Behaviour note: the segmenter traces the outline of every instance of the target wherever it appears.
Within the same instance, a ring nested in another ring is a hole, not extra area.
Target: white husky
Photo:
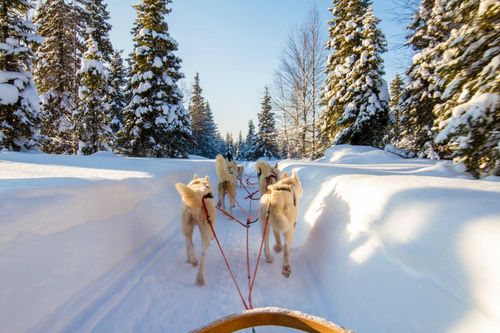
[[[272,227],[276,242],[274,249],[278,253],[282,250],[281,239],[281,233],[284,233],[284,258],[282,270],[282,274],[287,278],[291,275],[290,254],[291,246],[295,230],[298,211],[298,201],[302,195],[302,185],[294,169],[290,178],[287,174],[283,174],[283,179],[268,187],[268,192],[261,197],[259,215],[264,241],[264,251],[266,261],[271,263],[274,259],[271,255],[269,247],[269,232]],[[267,220],[268,222],[267,229],[265,226]]]
[[[278,164],[277,162],[273,168],[266,162],[260,159],[255,165],[259,179],[259,190],[261,197],[266,193],[268,186],[273,184],[277,182],[280,178],[280,172],[278,168]]]
[[[215,229],[215,218],[216,214],[212,187],[208,175],[204,178],[197,178],[195,175],[192,181],[187,185],[180,183],[175,184],[177,190],[182,197],[181,212],[182,230],[186,240],[187,262],[191,263],[195,268],[198,264],[195,254],[194,247],[192,238],[195,225],[198,226],[201,234],[202,248],[199,266],[196,281],[197,286],[203,286],[205,283],[204,277],[205,263],[205,258],[210,242],[213,237],[209,222]],[[205,206],[203,204],[204,200]]]
[[[225,198],[226,194],[229,196],[230,204],[229,210],[232,211],[232,209],[235,205],[236,192],[237,184],[237,164],[233,161],[228,161],[220,154],[216,156],[216,172],[218,179],[218,198],[217,207],[225,209]]]
[[[243,183],[244,167],[244,165],[243,164],[239,164],[238,166],[237,164],[237,179],[242,183]],[[239,187],[239,184],[238,185]]]

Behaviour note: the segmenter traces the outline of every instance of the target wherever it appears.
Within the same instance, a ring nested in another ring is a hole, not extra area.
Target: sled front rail
[[[190,333],[224,333],[235,332],[247,328],[263,326],[271,326],[286,327],[300,330],[305,332],[318,333],[316,332],[343,333],[354,333],[321,318],[309,315],[303,314],[299,312],[277,308],[261,308],[246,311],[240,314],[231,315],[211,323],[199,329],[193,331]]]

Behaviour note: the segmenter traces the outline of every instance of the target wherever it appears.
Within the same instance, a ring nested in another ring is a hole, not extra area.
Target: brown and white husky
[[[220,208],[225,209],[225,198],[228,194],[230,203],[229,211],[232,211],[232,209],[235,205],[236,192],[237,186],[237,166],[235,162],[227,160],[220,154],[216,156],[216,172],[218,179],[218,198],[217,207]]]
[[[290,251],[293,238],[295,231],[298,212],[298,202],[302,194],[302,185],[294,169],[290,178],[287,174],[283,174],[283,179],[269,186],[267,191],[261,198],[260,202],[259,215],[264,241],[264,246],[265,260],[271,263],[274,259],[271,255],[269,245],[269,237],[270,229],[272,229],[274,234],[276,243],[274,246],[274,250],[279,253],[282,249],[281,238],[281,234],[284,234],[284,259],[282,269],[282,274],[287,278],[291,275]],[[267,229],[265,227],[266,221],[268,221]]]
[[[278,168],[278,163],[276,163],[274,167],[271,167],[266,161],[260,160],[255,164],[255,166],[259,179],[259,190],[261,197],[266,193],[268,186],[273,184],[277,182],[280,178],[280,171]]]

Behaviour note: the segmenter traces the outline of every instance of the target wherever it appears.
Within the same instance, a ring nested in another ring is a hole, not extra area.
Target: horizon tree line
[[[171,0],[143,0],[134,6],[137,15],[132,32],[135,47],[124,65],[119,51],[114,50],[109,37],[109,13],[103,0],[44,0],[35,8],[35,1],[12,0],[2,1],[0,43],[0,149],[23,151],[39,147],[47,153],[90,154],[104,149],[132,156],[187,157],[188,153],[212,158],[217,151],[229,150],[239,159],[274,158],[318,158],[330,145],[343,144],[366,145],[382,148],[390,143],[403,157],[445,158],[464,163],[469,171],[477,177],[500,173],[500,141],[498,56],[500,52],[497,21],[500,5],[494,2],[422,0],[408,27],[407,45],[415,54],[404,76],[397,75],[391,83],[390,92],[383,78],[384,70],[381,55],[388,48],[370,0],[333,0],[327,38],[323,37],[318,11],[313,9],[302,24],[293,29],[283,50],[273,86],[265,89],[257,126],[250,121],[245,139],[240,132],[236,141],[230,133],[223,139],[218,131],[209,103],[203,98],[198,73],[186,109],[178,83],[184,76],[180,71],[181,60],[175,54],[178,43],[170,36],[165,18],[170,12]],[[34,8],[33,25],[26,18]]]

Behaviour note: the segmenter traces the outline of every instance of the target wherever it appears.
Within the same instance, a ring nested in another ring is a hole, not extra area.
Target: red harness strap
[[[244,307],[246,310],[253,309],[252,298],[252,294],[254,285],[258,270],[264,243],[264,237],[262,237],[257,259],[252,277],[250,273],[249,241],[249,229],[251,224],[255,223],[258,219],[251,221],[250,216],[247,218],[247,222],[245,226],[241,221],[236,220],[232,215],[221,209],[218,209],[228,216],[232,218],[246,228],[246,243],[247,251],[246,255],[247,265],[247,278],[249,287],[248,296],[248,304],[245,300],[228,261],[225,255],[209,216],[208,210],[205,201],[208,198],[213,198],[213,194],[209,193],[202,197],[202,202],[208,223],[210,227],[215,240],[222,255],[231,277],[233,281]],[[267,212],[263,235],[267,233],[269,218],[269,209]],[[249,209],[251,211],[251,200]]]
[[[207,221],[210,227],[215,240],[224,259],[226,265],[232,278],[238,292],[245,308],[247,311],[249,308],[244,298],[236,280],[234,274],[232,270],[221,246],[215,231],[213,227],[212,221],[210,219],[206,205],[205,200],[205,199],[206,194],[202,199],[202,201],[205,212],[207,219]]]

